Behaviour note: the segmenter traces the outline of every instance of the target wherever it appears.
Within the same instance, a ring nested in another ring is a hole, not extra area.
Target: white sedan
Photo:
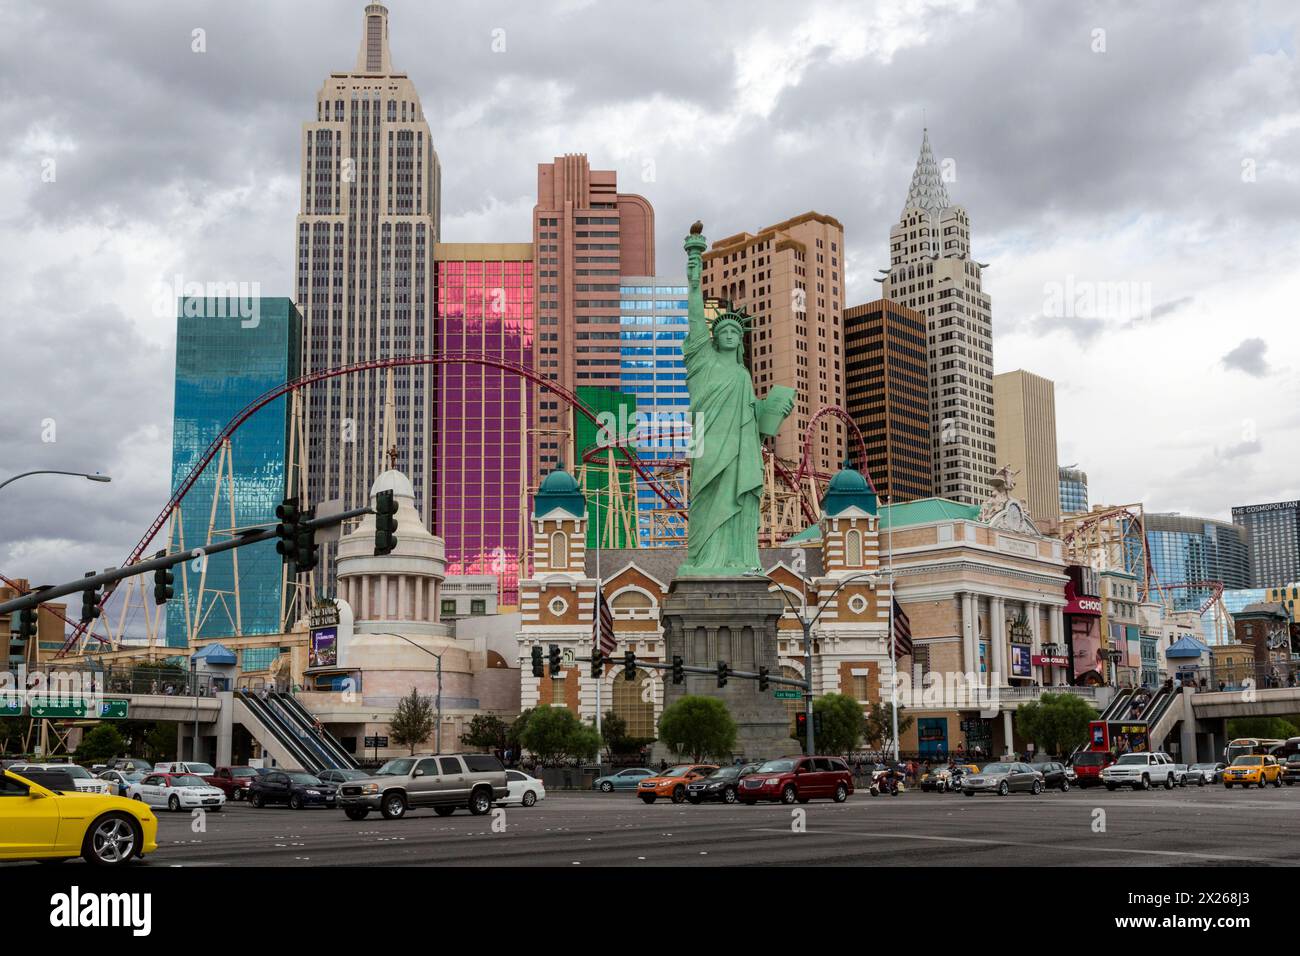
[[[507,770],[506,775],[509,792],[508,796],[495,802],[497,806],[517,805],[525,807],[532,807],[540,800],[545,799],[546,794],[543,782],[520,771],[514,770]]]
[[[218,788],[212,786],[198,776],[186,774],[151,773],[129,787],[129,797],[143,802],[152,807],[166,808],[173,811],[191,808],[205,808],[220,811],[226,801],[225,794]]]

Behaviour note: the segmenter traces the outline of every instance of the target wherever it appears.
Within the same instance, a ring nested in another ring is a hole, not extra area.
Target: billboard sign
[[[310,634],[309,668],[337,666],[337,625],[313,629]]]
[[[1031,656],[1031,649],[1026,646],[1014,643],[1010,646],[1011,656],[1011,677],[1032,677]]]

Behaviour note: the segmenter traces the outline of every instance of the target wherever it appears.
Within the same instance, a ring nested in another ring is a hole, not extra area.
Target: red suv
[[[1076,774],[1075,784],[1081,788],[1086,788],[1102,784],[1101,771],[1115,762],[1110,753],[1103,751],[1085,751],[1074,756],[1070,763]]]
[[[805,803],[814,798],[826,798],[843,803],[854,790],[852,773],[843,759],[837,757],[807,756],[794,756],[775,759],[764,763],[755,771],[742,778],[738,786],[738,795],[740,802],[751,805],[761,800],[778,801],[786,804]]]

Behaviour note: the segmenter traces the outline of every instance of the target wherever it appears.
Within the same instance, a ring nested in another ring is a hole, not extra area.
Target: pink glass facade
[[[507,371],[472,365],[442,366],[437,391],[437,533],[445,542],[448,575],[491,574],[499,577],[499,602],[516,605],[521,547],[520,513],[528,478],[528,441],[532,400],[532,384]],[[471,353],[533,366],[533,264],[531,259],[442,258],[442,249],[436,264],[438,344],[440,353]]]

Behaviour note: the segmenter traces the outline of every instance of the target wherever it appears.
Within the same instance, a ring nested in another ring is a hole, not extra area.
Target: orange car
[[[643,779],[638,785],[637,794],[646,804],[653,804],[658,797],[669,797],[675,803],[685,802],[687,794],[687,786],[691,781],[705,777],[719,768],[715,765],[703,764],[683,764],[671,768],[659,775]]]

